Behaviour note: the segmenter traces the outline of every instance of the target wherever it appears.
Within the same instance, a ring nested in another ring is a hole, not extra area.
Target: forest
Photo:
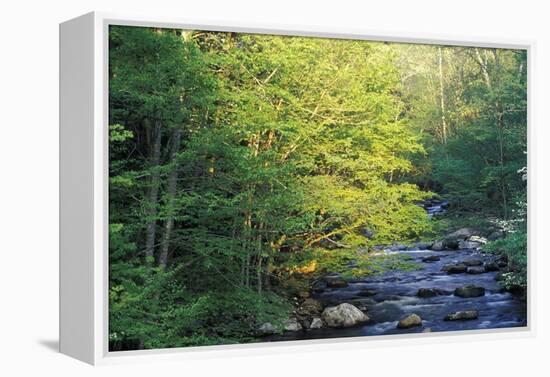
[[[109,27],[109,348],[112,351],[393,333],[401,329],[420,331],[525,325],[527,275],[527,51],[119,26]],[[416,300],[431,289],[428,300],[454,300],[461,313],[445,317],[445,323],[395,302],[390,296],[400,295]],[[485,290],[483,297],[437,292],[433,284],[440,279],[459,291],[468,278]],[[348,326],[331,320],[333,304],[352,305],[350,316],[359,318]],[[419,327],[396,321],[413,312],[424,321]],[[482,300],[505,300],[506,312],[491,312],[498,307]],[[415,290],[410,298],[404,292],[405,286]]]

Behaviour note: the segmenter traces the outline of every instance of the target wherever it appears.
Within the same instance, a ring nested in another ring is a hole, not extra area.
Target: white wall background
[[[431,376],[496,375],[500,376],[541,375],[548,371],[548,352],[550,348],[549,281],[547,240],[548,184],[549,134],[547,119],[548,97],[543,96],[549,83],[550,43],[549,13],[544,1],[482,1],[478,0],[432,1],[388,0],[370,1],[312,1],[286,0],[268,1],[150,0],[6,1],[1,4],[0,109],[0,192],[0,375],[135,376],[167,375],[194,376],[218,375],[229,376],[307,376],[382,375]],[[91,10],[138,13],[220,20],[230,20],[359,28],[381,32],[390,31],[485,37],[531,39],[537,42],[533,96],[535,136],[530,147],[537,167],[529,184],[536,185],[536,196],[531,198],[531,208],[535,211],[532,244],[536,252],[536,302],[537,333],[535,337],[522,339],[438,342],[405,342],[389,345],[384,342],[367,348],[357,345],[334,351],[326,347],[320,352],[271,353],[266,355],[93,368],[56,353],[58,323],[58,23]]]

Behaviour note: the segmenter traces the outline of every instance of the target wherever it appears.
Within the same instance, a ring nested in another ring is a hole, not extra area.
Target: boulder
[[[429,243],[419,242],[415,244],[414,247],[419,250],[425,250],[430,249],[430,248],[432,245],[432,243]]]
[[[420,288],[417,293],[417,296],[422,298],[426,298],[433,297],[440,295],[447,295],[451,294],[451,292],[436,288]]]
[[[460,240],[458,243],[458,248],[461,249],[476,249],[482,246],[482,243],[476,241],[464,240]]]
[[[508,262],[504,260],[500,260],[497,262],[497,266],[500,268],[504,268],[508,266]]]
[[[402,329],[407,329],[413,327],[420,326],[422,325],[422,321],[421,317],[416,314],[413,313],[400,320],[397,325],[397,328]]]
[[[469,284],[463,287],[457,288],[455,289],[454,294],[456,296],[464,298],[470,298],[484,296],[485,294],[485,288]]]
[[[311,320],[305,317],[298,316],[297,318],[302,330],[306,330],[310,329]]]
[[[478,311],[474,310],[468,310],[466,311],[458,311],[447,315],[444,319],[446,321],[468,320],[478,319]]]
[[[499,271],[499,268],[497,263],[495,262],[486,262],[484,266],[485,270],[486,271],[488,272]]]
[[[422,258],[422,262],[428,263],[435,262],[440,260],[440,257],[435,255],[431,255],[433,256],[429,256]]]
[[[348,303],[343,303],[337,306],[328,307],[323,311],[322,316],[323,321],[330,327],[336,327],[334,328],[345,327],[350,327],[368,321],[369,317],[356,307]]]
[[[299,323],[297,319],[293,318],[283,321],[283,329],[286,331],[299,331],[303,329],[302,325]]]
[[[418,298],[419,297],[426,298],[433,297],[437,296],[437,291],[436,293],[435,289],[427,288],[420,288],[417,293]]]
[[[265,322],[267,323],[263,323],[258,329],[258,332],[262,335],[271,335],[275,334],[279,332],[278,328],[272,324],[268,322]]]
[[[487,239],[483,237],[475,235],[474,236],[470,236],[467,240],[467,241],[480,243],[481,244],[485,244],[487,243]]]
[[[480,266],[477,266],[473,267],[468,267],[466,273],[471,274],[481,274],[486,272],[485,267]]]
[[[460,243],[459,240],[453,239],[445,239],[443,242],[444,247],[447,249],[451,250],[455,250],[459,248],[460,247]]]
[[[462,264],[458,264],[456,265],[446,266],[444,267],[447,273],[450,274],[457,274],[464,273],[468,270],[467,269],[466,265]]]
[[[310,324],[309,328],[312,329],[318,329],[323,327],[323,323],[321,319],[318,317],[314,317],[316,318],[313,318]]]
[[[358,292],[357,295],[363,297],[368,297],[376,295],[378,293],[376,290],[370,289],[363,289]]]
[[[449,239],[466,239],[472,236],[477,235],[480,233],[470,228],[462,228],[458,230],[449,234],[444,238]]]
[[[443,241],[435,241],[430,248],[431,250],[436,251],[443,251],[445,248]]]
[[[495,230],[497,231],[494,231],[487,236],[487,240],[490,241],[494,241],[496,240],[504,237],[504,233],[500,230]]]
[[[479,266],[483,265],[483,264],[482,260],[473,258],[471,259],[467,259],[463,261],[463,264],[469,267],[472,266]]]
[[[297,312],[299,315],[306,316],[311,316],[318,315],[322,312],[323,308],[323,306],[320,302],[316,300],[311,298],[307,298],[307,299],[303,301],[301,305],[298,307]]]

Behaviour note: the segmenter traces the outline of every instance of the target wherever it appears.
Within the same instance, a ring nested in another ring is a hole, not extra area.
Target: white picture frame
[[[108,352],[108,88],[108,25],[123,25],[302,36],[308,36],[379,41],[525,49],[528,55],[528,93],[532,94],[534,42],[507,39],[467,38],[451,36],[344,29],[324,29],[308,26],[222,22],[211,22],[173,18],[152,18],[132,15],[92,12],[60,24],[60,352],[93,365],[153,359],[223,356],[239,354],[259,354],[271,352],[292,352],[298,347],[309,350],[344,349],[348,347],[377,347],[388,342],[409,342],[474,341],[489,337],[496,339],[531,336],[535,334],[533,270],[534,253],[530,246],[528,252],[528,326],[524,328],[481,330],[470,330],[462,332],[381,336],[268,343],[114,352]],[[528,139],[533,139],[532,108],[530,99],[528,109]],[[529,201],[529,218],[533,219],[533,206]],[[529,175],[534,166],[529,159]],[[528,192],[532,198],[532,187]]]

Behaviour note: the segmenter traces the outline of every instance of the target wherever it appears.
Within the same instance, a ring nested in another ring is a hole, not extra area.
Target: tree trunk
[[[441,117],[442,135],[444,145],[448,144],[447,143],[447,133],[446,112],[445,105],[444,88],[443,65],[443,58],[442,47],[438,47],[439,73],[439,80],[440,102]]]
[[[251,232],[252,234],[251,227],[252,227],[251,222],[251,214],[248,210],[245,215],[244,227],[243,236],[242,248],[245,253],[243,264],[243,280],[244,286],[249,287],[250,285],[250,249],[249,251]]]
[[[180,148],[181,136],[182,132],[180,127],[174,129],[172,136],[172,140],[170,154],[170,159],[172,164],[172,168],[168,179],[166,211],[166,218],[164,228],[164,232],[159,259],[159,266],[164,269],[166,269],[168,262],[168,254],[170,246],[170,241],[172,230],[174,226],[174,203],[177,190],[178,169],[179,167],[177,160],[177,154]]]
[[[493,78],[492,80],[489,72],[487,50],[485,50],[485,61],[482,57],[477,47],[475,50],[477,61],[481,68],[485,83],[488,89],[495,97],[494,110],[496,115],[497,139],[499,150],[499,165],[501,172],[499,188],[501,192],[504,219],[508,217],[508,204],[507,191],[505,179],[505,171],[504,167],[505,163],[504,158],[505,153],[504,148],[504,130],[505,126],[502,107],[498,95],[498,91],[500,83],[500,61],[497,48],[492,50],[495,65]]]
[[[150,188],[148,202],[148,206],[146,212],[147,219],[146,234],[146,243],[145,252],[146,258],[150,261],[154,257],[156,233],[156,222],[158,199],[160,183],[160,172],[158,168],[160,164],[162,133],[162,121],[156,120],[152,137],[154,139],[152,147],[151,168],[153,169],[150,180]]]
[[[481,68],[482,73],[487,87],[491,90],[491,82],[489,74],[487,65],[487,61],[482,58],[478,48],[475,48],[475,52],[477,61]]]
[[[260,295],[262,293],[263,275],[263,251],[262,236],[263,224],[264,223],[260,222],[257,228],[257,255],[258,260],[257,263],[257,271],[256,269],[257,277],[257,291]]]
[[[508,206],[507,191],[505,177],[505,163],[504,158],[505,154],[504,147],[504,132],[505,126],[502,107],[497,91],[496,96],[495,107],[498,131],[499,153],[499,161],[501,173],[500,182],[503,205],[504,219],[508,218]],[[500,60],[497,49],[492,49],[495,65],[495,76],[493,81],[497,90],[500,86]]]

